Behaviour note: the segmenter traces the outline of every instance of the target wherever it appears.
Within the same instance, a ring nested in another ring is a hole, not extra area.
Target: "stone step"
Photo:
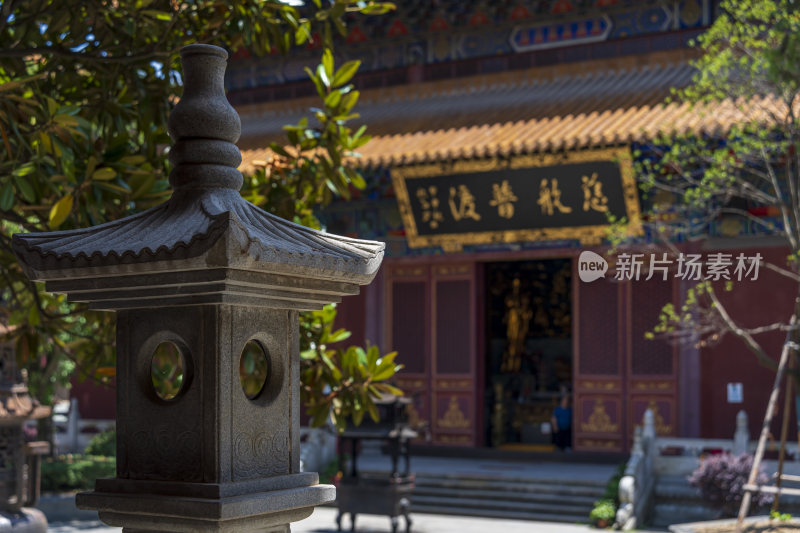
[[[468,478],[442,478],[422,476],[416,476],[416,485],[424,485],[444,487],[456,486],[529,492],[534,491],[546,491],[551,492],[555,489],[562,488],[566,491],[587,494],[602,494],[605,490],[606,484],[585,483],[580,480],[569,480],[563,479],[558,482],[534,481],[519,481],[491,480]]]
[[[579,497],[583,496],[597,499],[603,496],[606,486],[582,485],[576,483],[568,484],[520,483],[508,483],[497,481],[490,482],[477,480],[463,479],[448,479],[422,478],[416,477],[415,486],[422,488],[438,488],[458,490],[482,490],[506,493],[560,494],[569,497],[575,496]]]
[[[673,524],[717,519],[719,511],[703,504],[698,499],[696,502],[664,503],[656,502],[649,521],[650,525],[657,527],[666,527]]]
[[[554,485],[559,486],[571,485],[581,486],[606,488],[607,480],[567,478],[528,477],[510,476],[505,473],[501,474],[486,474],[464,473],[455,472],[451,473],[433,473],[415,472],[417,480],[454,480],[476,482],[481,482],[512,485],[522,485],[533,484],[551,487]],[[377,470],[359,469],[361,473],[380,475],[388,475],[388,470]]]
[[[550,502],[538,502],[503,500],[489,500],[477,498],[450,497],[444,496],[426,496],[413,494],[411,498],[412,506],[418,504],[445,507],[454,507],[470,509],[476,512],[481,512],[489,510],[494,511],[539,512],[566,513],[580,515],[587,517],[591,507],[584,504],[573,505],[568,502],[557,504]]]
[[[463,507],[456,507],[440,505],[433,505],[412,501],[411,506],[411,512],[473,516],[489,518],[513,519],[535,521],[576,523],[584,523],[588,522],[588,513],[546,512],[519,511],[503,510],[479,509]]]
[[[416,485],[412,495],[415,499],[421,496],[439,496],[457,498],[478,498],[484,500],[493,500],[546,503],[551,502],[591,508],[594,504],[603,494],[580,495],[572,494],[565,494],[561,491],[506,491],[471,489],[459,487],[444,487],[420,485]]]
[[[663,501],[700,501],[701,497],[699,489],[690,485],[685,481],[682,483],[664,482],[660,480],[656,483],[654,491],[654,497],[656,502]]]
[[[498,518],[513,518],[574,523],[579,522],[588,522],[588,517],[595,501],[603,497],[607,483],[605,480],[572,478],[554,479],[545,476],[541,477],[510,475],[505,471],[501,473],[451,472],[442,473],[416,472],[414,491],[411,496],[412,511]],[[383,470],[362,469],[361,472],[376,475],[389,475]]]

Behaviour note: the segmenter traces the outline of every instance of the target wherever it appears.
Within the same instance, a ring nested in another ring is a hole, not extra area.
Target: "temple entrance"
[[[486,263],[485,268],[486,366],[484,431],[487,443],[496,448],[541,451],[553,450],[550,419],[562,396],[571,395],[573,371],[572,316],[572,271],[570,259],[549,259],[545,260]]]

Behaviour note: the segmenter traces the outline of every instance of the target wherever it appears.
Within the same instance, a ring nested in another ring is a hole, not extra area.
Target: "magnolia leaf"
[[[155,183],[156,176],[152,173],[147,173],[141,181],[142,182],[137,181],[136,186],[133,188],[132,199],[137,199],[141,197],[152,190]]]
[[[382,381],[391,378],[403,365],[386,365],[386,366],[380,364],[377,370],[372,377],[373,381]]]
[[[342,98],[341,92],[337,90],[334,90],[326,97],[324,102],[326,107],[334,108],[339,105]]]
[[[73,198],[72,194],[68,194],[60,199],[51,209],[49,215],[49,227],[52,229],[56,229],[64,222],[71,212],[73,205]]]
[[[339,329],[329,335],[326,341],[330,343],[334,343],[342,341],[347,339],[351,336],[351,332],[344,329]]]
[[[356,103],[359,97],[360,93],[358,90],[348,92],[342,99],[342,107],[341,111],[342,115],[346,115],[353,107]]]
[[[331,49],[326,48],[323,53],[322,60],[322,64],[327,79],[325,84],[328,85],[327,80],[331,80],[334,76],[334,59]]]
[[[131,155],[120,158],[120,162],[127,164],[134,165],[143,163],[146,161],[146,157],[142,155]]]
[[[13,206],[14,196],[14,189],[12,184],[9,180],[0,189],[0,210],[6,211],[10,210]]]
[[[332,85],[334,87],[338,87],[347,83],[356,73],[361,63],[360,59],[347,62],[338,69],[334,76]]]
[[[360,9],[361,13],[368,15],[379,15],[384,14],[395,9],[395,4],[388,2],[384,3],[380,3],[366,6]]]
[[[28,312],[28,324],[31,326],[38,326],[40,323],[40,316],[38,308],[36,305],[31,305]]]
[[[367,404],[367,409],[372,419],[376,423],[380,421],[380,418],[379,413],[375,404],[370,400]]]
[[[77,118],[70,115],[64,114],[58,114],[53,117],[54,121],[60,125],[65,126],[78,126],[79,122]]]
[[[17,188],[21,193],[25,200],[32,203],[36,201],[36,195],[34,190],[31,184],[27,178],[21,177],[15,177],[15,181]]]
[[[91,177],[92,180],[101,181],[106,181],[114,179],[117,175],[116,171],[111,168],[107,167],[103,167],[94,171]]]

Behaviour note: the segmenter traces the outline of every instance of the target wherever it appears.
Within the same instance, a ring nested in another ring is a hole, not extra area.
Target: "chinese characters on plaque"
[[[440,245],[448,249],[456,249],[465,244],[557,239],[579,239],[586,242],[596,241],[604,236],[610,217],[639,222],[639,205],[627,150],[615,149],[530,159],[516,165],[508,162],[456,162],[448,172],[439,165],[392,168],[392,175],[409,243],[413,247]]]

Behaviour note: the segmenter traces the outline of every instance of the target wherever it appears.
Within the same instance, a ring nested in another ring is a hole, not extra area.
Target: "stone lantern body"
[[[41,405],[30,395],[22,373],[18,369],[15,351],[11,343],[0,343],[0,532],[24,531],[28,533],[45,532],[47,528],[46,517],[39,511],[28,507],[35,505],[39,497],[40,481],[40,456],[49,452],[50,446],[47,441],[26,442],[23,427],[26,422],[49,416],[51,412],[51,407]],[[7,333],[11,330],[0,323],[0,336]]]
[[[382,260],[384,244],[321,233],[277,218],[246,202],[238,192],[243,180],[237,168],[241,158],[235,144],[240,132],[239,118],[224,96],[223,79],[227,55],[223,49],[195,44],[182,50],[184,94],[168,121],[174,144],[170,154],[173,195],[165,204],[134,216],[86,229],[14,236],[14,249],[30,278],[45,281],[48,291],[67,293],[71,301],[89,302],[90,308],[117,311],[117,478],[97,480],[95,491],[78,495],[78,507],[98,510],[102,521],[132,531],[289,531],[288,523],[310,516],[314,506],[334,500],[334,487],[318,484],[317,474],[299,472],[299,311],[315,309],[353,293],[372,280]],[[184,372],[175,397],[160,397],[152,377],[154,353],[166,344],[178,358]],[[245,393],[239,377],[243,352],[254,347],[266,362],[266,381],[257,393]]]

